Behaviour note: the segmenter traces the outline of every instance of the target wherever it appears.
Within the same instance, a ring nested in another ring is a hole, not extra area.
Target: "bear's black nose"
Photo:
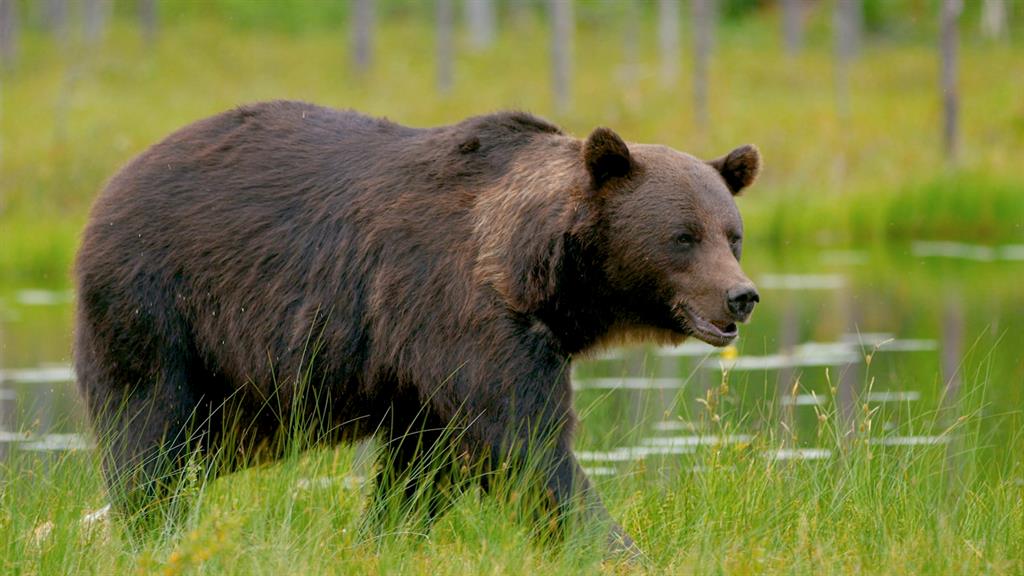
[[[742,321],[747,319],[750,315],[756,303],[759,302],[759,295],[754,286],[750,284],[744,284],[731,288],[727,293],[728,309],[735,319]]]

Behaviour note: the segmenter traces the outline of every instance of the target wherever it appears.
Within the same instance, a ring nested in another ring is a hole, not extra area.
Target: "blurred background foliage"
[[[134,155],[181,125],[245,102],[286,97],[359,110],[416,126],[443,124],[502,108],[524,109],[548,117],[580,137],[599,124],[613,127],[628,140],[663,143],[702,157],[717,156],[746,141],[760,145],[767,164],[760,183],[741,200],[751,241],[770,246],[891,244],[917,239],[950,239],[992,243],[1024,241],[1024,45],[1024,0],[697,0],[676,2],[468,0],[464,1],[332,0],[0,0],[0,44],[4,57],[0,83],[0,273],[7,277],[63,283],[90,203],[106,179]],[[941,15],[944,5],[955,8],[955,143],[943,145],[944,120],[948,113],[941,82]],[[568,7],[569,26],[560,29],[551,22],[558,2]]]
[[[692,357],[638,349],[577,365],[576,379],[671,377],[678,388],[580,388],[575,401],[583,423],[576,445],[591,452],[677,435],[751,433],[757,440],[670,455],[671,467],[641,458],[597,479],[613,513],[638,535],[662,572],[1021,574],[1024,401],[1024,300],[1019,286],[1024,247],[1024,0],[205,0],[0,0],[0,368],[68,371],[60,382],[8,382],[0,369],[0,431],[73,432],[84,430],[70,371],[73,307],[69,269],[89,208],[105,181],[136,154],[187,123],[254,100],[286,98],[363,111],[414,126],[434,126],[509,107],[544,115],[579,137],[604,124],[631,141],[663,143],[708,159],[749,141],[760,145],[766,163],[760,182],[738,200],[747,225],[744,265],[766,297],[732,355],[783,361],[782,367],[724,374],[716,352]],[[318,451],[214,483],[187,537],[172,533],[139,551],[118,539],[97,538],[80,518],[106,501],[95,460],[88,451],[71,451],[59,461],[17,450],[24,456],[4,486],[0,465],[0,573],[137,573],[193,571],[333,573],[576,573],[599,562],[582,547],[554,555],[538,546],[490,499],[466,499],[430,537],[365,545],[353,529],[364,498],[335,481],[351,481],[357,450]],[[829,456],[782,455],[781,446],[825,450]],[[55,533],[40,546],[39,527],[48,525]],[[839,350],[854,358],[812,358]]]

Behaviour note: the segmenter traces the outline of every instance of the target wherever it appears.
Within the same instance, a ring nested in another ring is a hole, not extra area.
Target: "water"
[[[891,252],[843,251],[799,251],[776,255],[754,254],[744,263],[763,295],[751,325],[743,327],[735,350],[717,350],[690,343],[675,349],[656,348],[617,350],[576,366],[577,408],[586,416],[577,441],[584,466],[627,470],[638,460],[655,458],[684,464],[701,445],[745,444],[779,446],[758,455],[766,460],[825,461],[835,458],[835,430],[844,439],[862,438],[877,449],[918,450],[959,442],[958,424],[966,418],[980,422],[980,433],[958,449],[984,452],[993,472],[1021,475],[1024,401],[1024,292],[1019,287],[1024,275],[1017,246],[983,247],[949,243],[919,242]],[[834,436],[821,438],[823,428]]]
[[[794,250],[776,254],[750,252],[743,264],[762,292],[762,302],[733,349],[719,350],[695,341],[676,347],[642,347],[604,351],[575,365],[576,406],[582,417],[576,448],[582,464],[595,475],[615,475],[644,459],[687,465],[687,458],[698,450],[770,439],[776,447],[759,454],[767,461],[827,461],[837,456],[819,437],[823,417],[842,430],[856,431],[859,415],[871,413],[870,445],[902,450],[945,445],[956,437],[941,434],[946,425],[965,415],[980,419],[985,444],[974,449],[991,451],[993,461],[1005,469],[1020,470],[1024,421],[1024,291],[1019,288],[1024,272],[1020,246],[983,247],[949,243],[918,242],[890,252]],[[37,286],[0,288],[0,457],[13,450],[41,452],[91,449],[92,445],[74,387],[70,363],[72,296],[69,291]]]

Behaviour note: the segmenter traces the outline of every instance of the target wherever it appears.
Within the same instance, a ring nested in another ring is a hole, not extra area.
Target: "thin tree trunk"
[[[626,2],[623,7],[625,11],[624,18],[623,53],[624,57],[624,65],[621,80],[626,87],[634,87],[639,78],[640,43],[640,5],[636,2]]]
[[[0,433],[16,431],[15,417],[15,392],[2,381],[0,381]],[[6,464],[6,460],[11,452],[11,443],[6,441],[0,440],[0,464]],[[4,339],[3,332],[3,325],[0,323],[0,351],[3,350]],[[2,356],[0,356],[0,367],[2,367]]]
[[[640,430],[647,419],[645,400],[649,392],[645,390],[634,389],[625,391],[624,397],[629,415],[628,429],[635,430]],[[637,348],[627,352],[624,363],[627,376],[643,379],[647,378],[646,367],[647,356],[645,349]]]
[[[48,0],[46,5],[45,20],[46,28],[61,42],[67,42],[68,5],[66,0]]]
[[[658,32],[660,64],[660,75],[662,83],[665,87],[674,85],[678,79],[679,61],[679,0],[659,0],[658,7]]]
[[[702,130],[706,129],[709,124],[708,99],[708,76],[714,39],[714,18],[715,4],[714,0],[692,0],[692,15],[694,34],[694,76],[693,83],[695,124]]]
[[[530,0],[509,0],[508,3],[509,18],[515,26],[521,26],[528,22],[531,16],[530,12],[532,8]]]
[[[859,360],[839,367],[839,373],[832,376],[836,391],[835,395],[841,434],[843,439],[849,438],[856,430],[857,401],[861,394],[860,390],[863,383],[863,372]],[[850,287],[846,287],[837,294],[840,300],[836,306],[844,310],[846,318],[844,325],[846,333],[859,333],[861,325],[861,308]],[[858,346],[857,352],[862,354],[863,350]]]
[[[3,91],[5,79],[2,69],[13,66],[16,56],[16,44],[17,18],[15,0],[0,0],[0,102],[3,102]],[[0,217],[6,212],[6,189],[0,184]],[[4,404],[4,389],[0,388],[0,431],[4,422],[2,420]],[[0,322],[0,366],[2,366],[3,336],[3,329],[2,322]],[[4,138],[0,133],[0,166],[2,166],[4,149]],[[0,122],[3,121],[3,107],[0,105]],[[0,445],[0,457],[4,456],[4,449]]]
[[[944,387],[938,422],[942,426],[948,429],[956,424],[962,414],[962,406],[960,400],[962,383],[963,343],[965,331],[965,321],[963,304],[955,291],[947,297],[943,314],[942,325],[941,362]],[[959,456],[965,453],[965,442],[961,434],[951,434],[946,449],[945,469],[949,490],[960,490],[965,473]]]
[[[796,447],[798,441],[795,425],[795,403],[796,384],[799,379],[799,374],[794,366],[786,365],[778,371],[777,393],[778,403],[780,407],[780,438],[787,447]],[[794,296],[788,296],[783,303],[781,322],[779,328],[779,354],[790,355],[798,344],[800,339],[801,313],[799,304]]]
[[[863,31],[864,11],[863,0],[836,0],[836,7],[835,16],[837,20],[836,24],[839,29],[838,39],[840,43],[839,49],[846,53],[849,60],[855,57],[860,53]]]
[[[782,0],[783,27],[786,52],[791,55],[797,54],[802,50],[803,44],[803,26],[804,0]]]
[[[16,432],[17,425],[15,421],[16,407],[16,398],[15,391],[2,382],[0,382],[0,433],[9,432]],[[0,464],[5,464],[7,459],[12,451],[10,442],[0,441]],[[0,327],[0,343],[3,338],[2,327]]]
[[[442,95],[450,92],[453,85],[453,41],[454,9],[452,0],[436,0],[436,12],[437,83],[437,89]]]
[[[374,0],[354,0],[352,7],[354,11],[351,19],[353,48],[353,66],[357,73],[361,75],[367,73],[372,65],[373,51],[374,5]]]
[[[944,308],[942,322],[943,329],[942,334],[941,361],[942,375],[944,382],[943,407],[948,408],[954,406],[958,400],[959,391],[962,383],[961,368],[963,357],[963,342],[965,331],[965,324],[963,306],[958,294],[954,293],[947,298]]]
[[[986,38],[993,40],[998,40],[1006,37],[1008,29],[1008,13],[1007,0],[984,0],[982,7],[980,22],[981,33]]]
[[[111,0],[85,0],[83,5],[84,9],[83,17],[84,33],[85,40],[90,43],[95,43],[101,41],[106,32],[107,24],[112,5]]]
[[[551,35],[552,81],[555,108],[558,113],[565,113],[570,108],[571,96],[572,55],[573,31],[573,9],[572,0],[549,0],[552,28]]]
[[[56,94],[54,109],[53,139],[54,147],[60,149],[66,146],[68,139],[68,128],[72,99],[83,65],[81,56],[73,53],[68,55],[70,63],[65,69],[60,87]]]
[[[958,55],[957,51],[958,37],[957,25],[962,8],[962,0],[943,0],[941,11],[941,41],[940,45],[941,59],[941,87],[943,99],[943,136],[944,148],[947,160],[956,161],[959,155],[960,144],[959,140],[958,111],[959,104],[958,83]]]
[[[862,0],[836,0],[833,15],[833,23],[835,38],[835,49],[836,69],[835,74],[837,110],[841,119],[847,118],[850,113],[849,80],[849,66],[859,51],[861,30],[863,18],[862,14],[863,10]]]
[[[19,26],[18,7],[16,0],[0,0],[0,68],[8,69],[13,67],[17,59]]]
[[[471,47],[478,50],[489,47],[493,43],[495,32],[495,22],[496,18],[494,0],[465,0],[466,21],[470,28]]]
[[[151,45],[155,44],[158,30],[158,13],[157,0],[138,0],[138,13],[143,37],[146,44]]]

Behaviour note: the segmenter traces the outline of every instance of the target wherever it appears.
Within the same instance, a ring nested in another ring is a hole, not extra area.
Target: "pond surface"
[[[1020,476],[1024,446],[1024,246],[973,246],[961,244],[921,242],[887,252],[805,250],[747,254],[744,266],[761,291],[762,302],[734,346],[720,351],[695,341],[676,347],[644,347],[607,350],[575,364],[576,405],[582,420],[576,443],[578,457],[593,475],[614,475],[638,461],[656,458],[686,465],[686,457],[702,446],[749,444],[755,438],[770,438],[772,448],[763,452],[767,460],[827,460],[833,458],[833,444],[820,439],[824,421],[844,436],[861,433],[869,443],[905,450],[948,443],[956,435],[944,432],[963,415],[979,419],[982,432],[977,449],[990,452],[993,471]],[[0,289],[0,458],[14,451],[88,450],[92,447],[74,386],[70,360],[73,293],[39,286],[19,286]],[[874,429],[864,432],[865,415]]]

